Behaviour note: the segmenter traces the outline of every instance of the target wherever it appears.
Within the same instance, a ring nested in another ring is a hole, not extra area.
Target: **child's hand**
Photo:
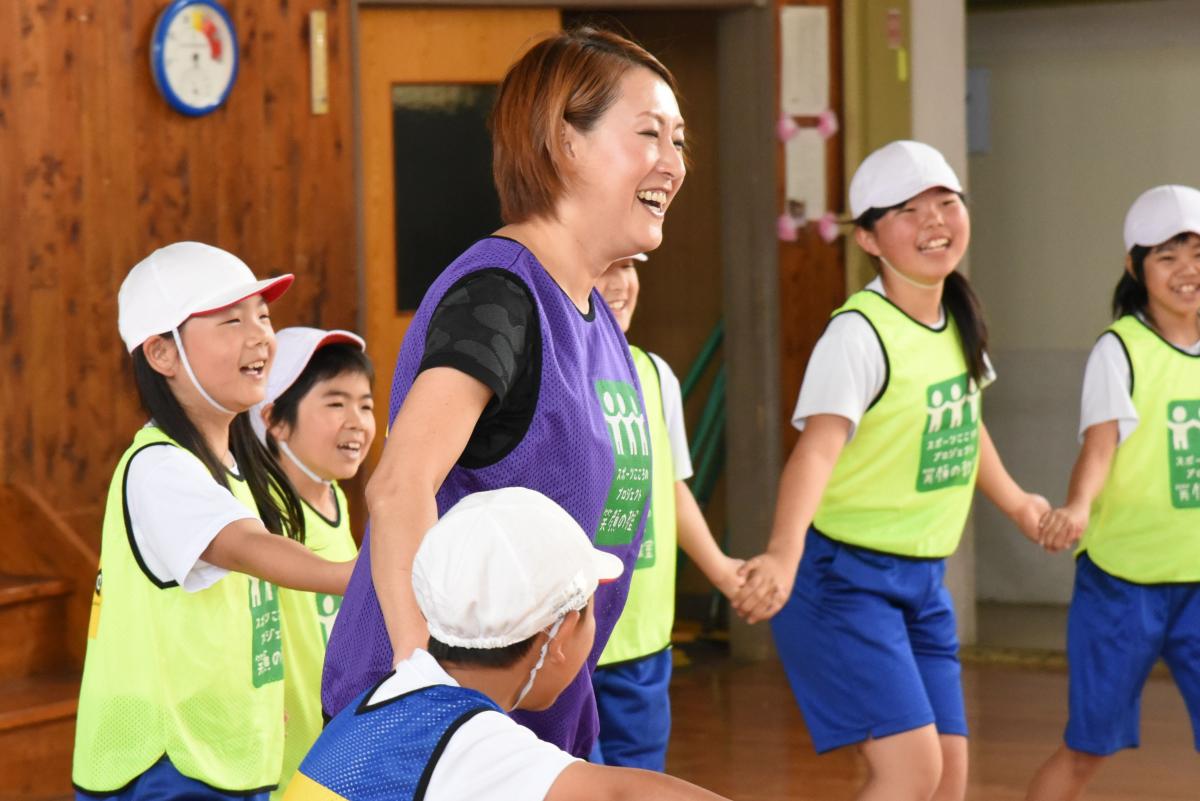
[[[1052,508],[1047,500],[1043,496],[1032,493],[1026,493],[1024,502],[1016,509],[1011,518],[1025,537],[1036,544],[1043,545],[1043,536],[1041,532],[1041,522],[1050,513]]]
[[[732,602],[739,591],[745,583],[745,578],[740,571],[741,567],[745,564],[744,560],[723,556],[718,571],[709,577],[714,586],[728,599]]]
[[[1056,553],[1073,546],[1081,537],[1088,524],[1090,514],[1088,509],[1068,504],[1047,514],[1042,521],[1041,528],[1042,545],[1049,552]]]
[[[739,571],[745,582],[732,600],[733,606],[738,615],[751,624],[771,618],[781,609],[790,596],[797,570],[797,564],[787,564],[778,556],[768,551],[745,562]]]

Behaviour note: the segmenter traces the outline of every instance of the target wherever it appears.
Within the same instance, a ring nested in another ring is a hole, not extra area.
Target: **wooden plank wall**
[[[800,231],[797,242],[780,242],[780,354],[781,430],[785,445],[785,460],[798,436],[790,422],[811,350],[824,329],[830,315],[846,298],[845,256],[850,227],[843,228],[846,235],[829,245],[818,236],[816,226],[811,224]],[[830,104],[845,129],[843,94],[842,45],[842,3],[837,0],[779,0],[779,8],[790,5],[826,7],[830,18]],[[843,164],[844,133],[840,132],[826,141],[826,207],[841,217],[846,203],[843,187],[846,181]],[[784,145],[778,145],[778,185],[779,209],[784,208],[785,166]]]
[[[299,280],[273,310],[276,327],[293,324],[354,327],[358,305],[354,198],[349,0],[226,0],[241,41],[241,68],[228,106],[205,118],[188,119],[171,111],[155,90],[149,71],[148,42],[163,0],[6,0],[0,4],[0,371],[0,481],[24,481],[45,496],[82,536],[98,544],[100,511],[112,468],[142,419],[125,353],[116,331],[116,292],[128,268],[154,248],[184,238],[217,244],[241,256],[259,274],[295,272]],[[309,109],[308,11],[327,10],[331,114],[313,117]]]

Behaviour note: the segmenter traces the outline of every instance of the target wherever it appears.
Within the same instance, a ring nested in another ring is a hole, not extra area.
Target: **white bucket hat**
[[[1146,191],[1135,200],[1126,215],[1124,226],[1124,242],[1127,253],[1135,246],[1151,247],[1164,243],[1180,233],[1190,232],[1200,235],[1200,190],[1183,185],[1162,185]]]
[[[527,488],[511,487],[469,495],[447,511],[425,536],[414,559],[412,580],[416,600],[428,623],[430,634],[445,645],[476,649],[495,649],[521,642],[550,627],[569,612],[583,608],[600,582],[614,580],[623,572],[623,563],[615,555],[596,549],[577,522],[555,502],[539,492]]]
[[[898,140],[888,144],[870,154],[859,166],[850,182],[849,195],[852,216],[856,220],[871,208],[887,209],[908,200],[931,188],[940,187],[961,193],[963,189],[958,177],[940,152],[931,146],[916,141]]]

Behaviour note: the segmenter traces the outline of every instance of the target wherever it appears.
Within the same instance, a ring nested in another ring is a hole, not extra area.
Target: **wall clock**
[[[150,51],[151,69],[157,88],[170,105],[178,112],[190,116],[201,116],[216,110],[226,101],[236,79],[238,68],[238,45],[232,20],[224,8],[215,0],[174,0],[161,13],[154,29]]]

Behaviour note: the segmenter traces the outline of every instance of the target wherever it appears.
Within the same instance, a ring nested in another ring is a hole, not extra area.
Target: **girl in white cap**
[[[956,271],[969,242],[970,226],[959,180],[940,153],[921,143],[898,140],[871,154],[855,173],[849,190],[857,243],[872,257],[880,275],[836,312],[812,354],[792,422],[802,433],[782,476],[774,527],[767,551],[746,564],[747,580],[734,605],[750,622],[771,618],[777,647],[818,753],[855,744],[868,761],[869,777],[857,798],[893,801],[948,801],[965,797],[967,767],[966,728],[954,612],[944,579],[945,559],[957,547],[976,485],[1034,541],[1047,501],[1023,491],[1005,471],[980,416],[982,388],[994,378],[986,354],[986,332],[979,305],[965,278]]]
[[[263,398],[276,345],[267,306],[292,283],[291,275],[260,281],[233,255],[200,243],[182,242],[157,250],[130,271],[119,291],[119,331],[132,358],[135,381],[150,422],[138,432],[117,465],[108,496],[77,719],[73,780],[79,798],[265,799],[279,778],[283,740],[283,663],[277,584],[329,594],[343,593],[353,563],[325,561],[305,548],[302,508],[291,483],[255,437],[246,411]]]
[[[1200,751],[1200,509],[1200,263],[1200,190],[1181,186],[1157,186],[1138,197],[1124,221],[1125,267],[1112,299],[1115,322],[1100,336],[1090,355],[1084,377],[1080,427],[1081,449],[1071,476],[1067,504],[1046,517],[1042,534],[1051,547],[1065,547],[1082,538],[1068,623],[1069,715],[1063,744],[1040,769],[1028,791],[1030,801],[1064,801],[1079,797],[1107,755],[1138,745],[1141,691],[1151,669],[1160,657],[1168,664],[1186,701]]]
[[[265,398],[251,410],[250,417],[256,433],[288,476],[300,497],[305,520],[306,546],[326,560],[341,561],[353,559],[357,553],[344,492],[337,482],[354,478],[367,454],[375,434],[372,389],[374,373],[362,339],[350,331],[294,327],[277,332],[277,353],[268,378]],[[320,678],[328,638],[342,600],[341,595],[281,589],[280,594],[284,661],[287,669],[284,684],[286,718],[283,769],[272,798],[280,798],[297,767],[321,730]]]

